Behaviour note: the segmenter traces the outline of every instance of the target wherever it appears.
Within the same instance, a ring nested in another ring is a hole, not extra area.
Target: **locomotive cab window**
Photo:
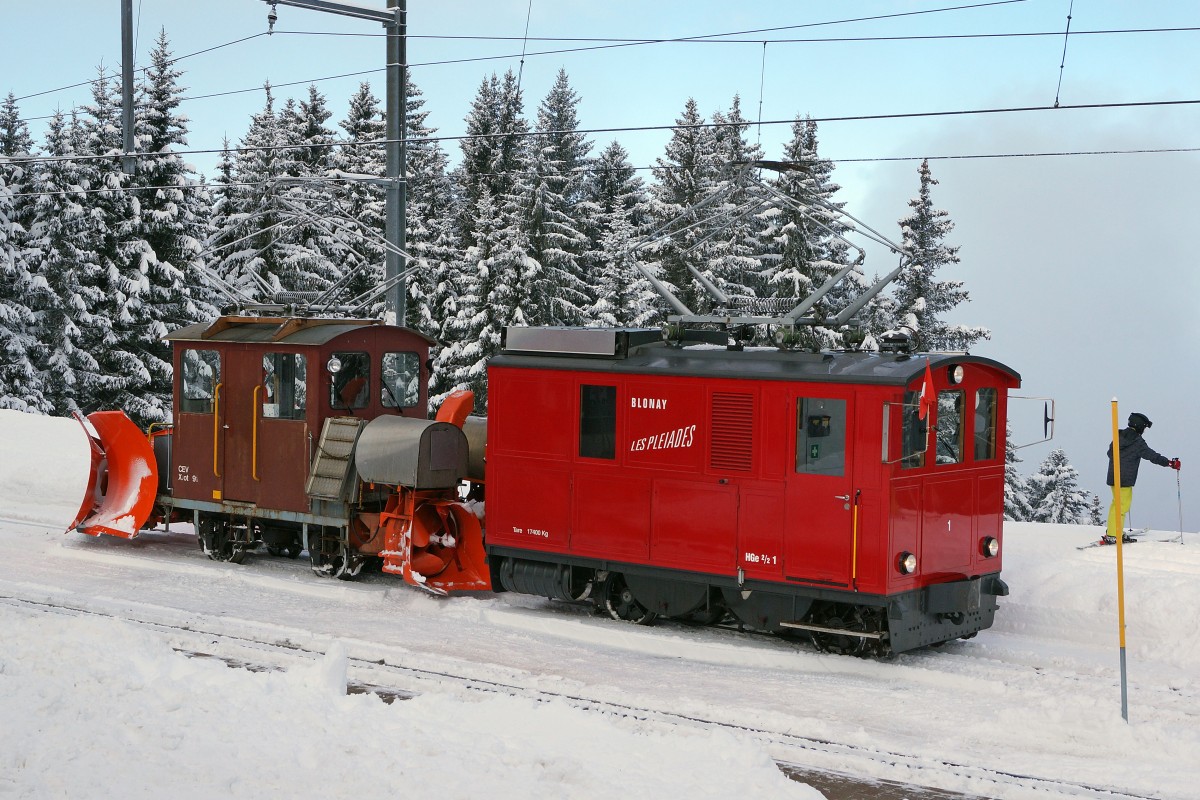
[[[844,475],[846,443],[846,401],[838,399],[801,398],[797,406],[796,473],[838,476]]]
[[[610,459],[615,459],[616,423],[616,386],[580,385],[579,457]]]
[[[997,399],[998,393],[995,388],[981,388],[976,391],[974,426],[974,459],[978,461],[990,460],[996,457],[997,433],[996,429],[998,404]]]
[[[181,357],[181,380],[182,396],[180,400],[180,412],[209,414],[213,412],[216,391],[221,382],[221,360],[219,351],[209,350],[185,349]]]
[[[261,399],[262,401],[262,417],[294,420],[304,419],[306,407],[306,359],[304,355],[292,353],[268,353],[263,356],[262,368],[263,374]]]
[[[963,461],[964,441],[963,411],[965,394],[962,390],[938,391],[937,417],[935,431],[937,464],[953,464]]]
[[[384,407],[395,408],[406,408],[418,405],[420,394],[420,365],[418,355],[414,352],[388,352],[383,355],[381,375],[381,401]]]
[[[903,468],[907,469],[923,467],[925,463],[925,453],[928,442],[927,418],[923,420],[920,415],[920,391],[906,391],[904,397],[902,419],[902,446],[901,463]]]
[[[366,352],[336,352],[330,360],[336,368],[331,377],[330,404],[336,410],[347,410],[366,407],[369,401],[370,359]]]

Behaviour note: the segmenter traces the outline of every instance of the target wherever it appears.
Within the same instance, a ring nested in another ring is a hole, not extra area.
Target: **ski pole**
[[[1177,494],[1179,510],[1179,518],[1180,544],[1183,545],[1183,528],[1182,509],[1181,486],[1179,470],[1176,470],[1177,478]]]

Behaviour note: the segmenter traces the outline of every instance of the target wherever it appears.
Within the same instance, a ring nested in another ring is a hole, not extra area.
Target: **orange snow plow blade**
[[[152,445],[146,435],[121,411],[92,412],[86,419],[76,415],[89,438],[92,451],[92,467],[87,494],[75,520],[69,528],[91,535],[105,534],[125,538],[134,538],[150,516],[155,502],[158,482],[158,472]]]
[[[421,493],[402,488],[390,498],[381,520],[385,541],[383,572],[401,575],[407,583],[438,595],[457,590],[487,590],[492,587],[483,544],[482,526],[474,513],[460,502],[439,497],[422,497]]]

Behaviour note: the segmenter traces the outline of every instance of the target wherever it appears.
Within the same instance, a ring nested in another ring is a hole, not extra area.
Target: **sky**
[[[160,798],[250,798],[315,796],[367,798],[594,798],[600,786],[621,797],[816,799],[817,790],[782,777],[773,760],[875,780],[899,781],[1000,800],[1134,797],[1191,800],[1200,781],[1200,638],[1186,634],[1200,607],[1200,534],[1173,543],[1169,530],[1123,548],[1126,636],[1119,642],[1115,547],[1076,548],[1099,533],[1096,527],[1006,523],[1002,573],[1012,592],[1000,601],[994,626],[977,636],[881,661],[819,654],[806,642],[661,622],[648,628],[598,617],[582,606],[523,595],[483,593],[434,598],[379,572],[348,583],[312,576],[306,561],[250,553],[242,565],[207,560],[187,525],[147,532],[132,540],[63,533],[86,489],[87,443],[75,421],[0,410],[0,443],[14,456],[0,460],[0,562],[20,567],[0,572],[0,792],[7,798]],[[417,695],[388,705],[373,694],[346,694],[348,681]],[[1126,720],[1122,716],[1118,646],[1126,647]]]
[[[950,321],[989,327],[994,335],[973,351],[1004,362],[1023,374],[1022,395],[1055,398],[1055,441],[1020,451],[1030,474],[1054,446],[1063,448],[1089,492],[1103,493],[1113,398],[1122,422],[1135,409],[1156,423],[1146,437],[1152,448],[1185,464],[1179,476],[1147,466],[1134,493],[1131,523],[1175,529],[1200,525],[1200,481],[1188,480],[1200,454],[1193,409],[1200,382],[1191,354],[1200,333],[1191,225],[1198,203],[1200,30],[1149,30],[1200,27],[1200,6],[1191,0],[1129,3],[1124,0],[1014,0],[1010,2],[798,2],[794,0],[589,3],[539,0],[409,0],[407,58],[440,136],[456,137],[480,82],[493,72],[519,71],[530,118],[561,67],[580,96],[579,120],[598,150],[615,137],[638,167],[653,166],[689,96],[707,118],[738,97],[768,157],[776,157],[798,114],[818,119],[821,155],[836,161],[835,179],[850,212],[893,239],[917,189],[918,159],[928,157],[936,180],[932,199],[957,225],[946,242],[959,246],[962,263],[939,277],[964,281],[972,299],[950,315]],[[270,80],[278,100],[303,97],[314,80],[338,119],[361,80],[383,93],[384,42],[379,24],[280,5],[274,35],[266,36],[268,6],[259,0],[134,0],[139,67],[161,28],[166,30],[186,88],[190,151],[189,162],[209,174],[225,136],[235,144],[264,100],[261,84]],[[0,0],[0,95],[12,91],[36,135],[52,112],[89,101],[87,86],[51,91],[91,79],[101,65],[114,71],[120,64],[120,2]],[[1043,401],[1026,401],[1009,414],[1021,443],[1040,438]],[[561,38],[678,39],[687,37],[744,40],[635,44],[547,41]],[[867,273],[886,273],[894,265],[891,254],[868,247]],[[1024,108],[1038,110],[972,114],[940,113]],[[460,155],[456,139],[443,143],[453,161]],[[1081,109],[1073,106],[1176,103]]]

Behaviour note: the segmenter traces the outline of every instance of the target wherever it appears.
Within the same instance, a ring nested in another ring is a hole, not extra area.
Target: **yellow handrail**
[[[853,501],[852,524],[852,566],[851,583],[854,591],[858,591],[857,582],[857,550],[859,534],[859,499],[861,495],[861,490],[856,490]]]
[[[259,394],[262,388],[262,385],[256,385],[253,391],[252,398],[252,476],[255,481],[260,480],[257,474],[257,424],[259,416]]]
[[[213,426],[213,468],[214,476],[221,477],[218,467],[218,442],[220,421],[219,404],[219,396],[223,383],[217,383],[214,389]]]

